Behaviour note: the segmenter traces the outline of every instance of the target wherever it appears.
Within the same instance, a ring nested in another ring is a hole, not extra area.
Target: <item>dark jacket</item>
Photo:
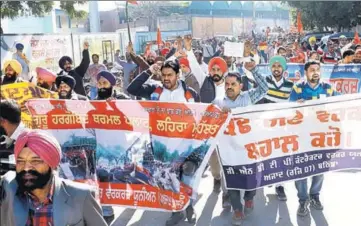
[[[110,96],[118,100],[130,100],[131,98],[127,95],[126,94],[121,92],[116,92],[114,89],[112,96]],[[97,96],[95,100],[104,100],[106,99],[102,99]]]
[[[204,103],[212,103],[216,96],[215,89],[215,84],[211,77],[209,76],[208,75],[205,79],[201,88],[200,91],[201,102]]]
[[[8,159],[10,155],[14,154],[14,142],[9,146],[8,146],[4,143],[3,142],[5,141],[5,137],[1,136],[3,137],[0,137],[0,160]],[[14,166],[8,163],[2,162],[0,162],[0,175],[3,175],[10,170],[15,170]]]
[[[84,87],[83,79],[88,68],[90,63],[89,51],[87,50],[83,50],[82,55],[82,60],[79,66],[67,73],[71,76],[76,80],[76,84],[74,90],[76,93],[81,95],[86,96],[86,93]],[[63,69],[62,71],[57,75],[62,75],[63,73]]]
[[[185,77],[184,81],[186,84],[188,86],[192,88],[198,93],[200,92],[200,89],[199,84],[196,78],[192,72],[189,73],[184,76]]]
[[[127,90],[131,95],[137,96],[145,98],[149,100],[151,95],[159,86],[160,85],[152,84],[144,84],[149,78],[151,76],[151,72],[148,68],[148,70],[144,71],[134,79],[128,87]],[[185,92],[188,91],[191,93],[195,101],[196,102],[200,102],[200,100],[199,96],[195,90],[189,87],[182,80],[182,86]]]

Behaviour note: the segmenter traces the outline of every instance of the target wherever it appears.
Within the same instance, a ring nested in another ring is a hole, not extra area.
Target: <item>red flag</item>
[[[128,0],[128,3],[136,5],[138,4],[136,0]]]
[[[297,29],[298,33],[303,33],[303,25],[301,19],[301,12],[299,11],[297,15]]]
[[[162,41],[160,29],[158,26],[157,33],[157,45],[160,46],[162,45]]]
[[[360,44],[361,42],[359,35],[357,31],[355,31],[354,40],[354,44]]]

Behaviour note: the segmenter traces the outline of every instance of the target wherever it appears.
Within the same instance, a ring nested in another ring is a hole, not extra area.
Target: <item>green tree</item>
[[[10,18],[12,19],[22,15],[29,14],[35,16],[43,16],[48,13],[53,9],[54,1],[0,1],[0,12],[1,18]],[[60,1],[60,8],[66,11],[68,15],[72,18],[84,18],[88,15],[85,11],[81,10],[76,10],[75,7],[76,4],[83,4],[87,1]]]
[[[301,11],[302,15],[302,21],[303,25],[306,30],[313,30],[317,28],[319,30],[327,30],[330,28],[337,28],[339,32],[343,29],[349,29],[354,26],[361,23],[361,1],[337,1],[333,2],[329,1],[288,1],[289,5],[294,8]],[[297,13],[296,9],[295,11],[291,11],[294,21],[296,21]]]
[[[157,18],[160,16],[168,16],[172,13],[170,9],[171,7],[164,6],[166,2],[158,1],[139,1],[138,0],[137,5],[129,5],[129,17],[131,21],[135,21],[139,19],[146,19],[148,22],[148,26],[151,32],[152,31],[156,31],[157,29]]]

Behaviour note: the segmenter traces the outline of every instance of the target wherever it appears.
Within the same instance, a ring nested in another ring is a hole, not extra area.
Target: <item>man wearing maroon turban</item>
[[[44,132],[36,130],[26,130],[20,134],[15,144],[14,152],[16,163],[16,173],[12,172],[8,172],[2,180],[1,185],[3,189],[3,193],[0,197],[0,216],[1,225],[12,226],[23,225],[27,226],[34,225],[55,225],[106,226],[107,224],[103,219],[100,206],[94,198],[94,193],[91,188],[84,184],[73,182],[66,180],[60,179],[55,171],[59,165],[61,158],[61,148],[57,140],[52,136]]]

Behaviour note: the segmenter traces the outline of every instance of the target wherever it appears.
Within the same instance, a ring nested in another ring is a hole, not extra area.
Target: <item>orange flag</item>
[[[357,31],[355,31],[354,40],[354,44],[360,44],[361,42],[359,35]]]
[[[299,11],[297,15],[297,29],[298,33],[303,33],[303,26],[301,18],[301,12]]]
[[[160,46],[162,45],[162,41],[160,29],[158,26],[157,33],[157,45]]]
[[[136,5],[138,4],[136,0],[128,0],[128,3]]]

